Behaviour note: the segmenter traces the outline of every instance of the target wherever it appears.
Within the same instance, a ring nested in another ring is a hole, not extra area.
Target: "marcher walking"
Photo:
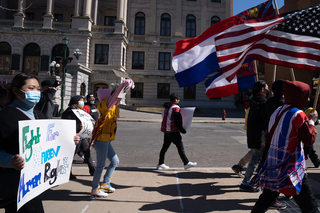
[[[197,162],[190,162],[187,157],[186,157],[182,140],[180,133],[185,134],[186,132],[182,125],[182,117],[180,113],[180,108],[178,105],[180,101],[180,97],[176,93],[172,93],[169,97],[170,97],[170,102],[164,103],[165,110],[163,111],[162,116],[163,118],[161,126],[161,131],[164,132],[164,141],[159,157],[159,162],[156,169],[167,169],[170,167],[164,164],[165,156],[166,153],[172,142],[176,145],[180,157],[183,162],[184,166],[186,170],[197,165]]]

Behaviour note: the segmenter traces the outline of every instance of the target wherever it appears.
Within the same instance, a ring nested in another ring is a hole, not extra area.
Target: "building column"
[[[94,0],[94,5],[93,12],[92,16],[94,25],[97,25],[97,20],[98,6],[98,0]]]
[[[182,37],[183,33],[182,32],[183,28],[182,27],[182,15],[181,11],[182,5],[182,1],[180,0],[176,0],[176,14],[175,12],[176,19],[175,24],[176,22],[175,36]]]
[[[118,0],[117,9],[117,20],[115,22],[115,33],[119,33],[124,34],[124,5],[127,4],[127,0]]]
[[[91,18],[91,14],[92,0],[85,0],[84,15],[82,16],[87,17]]]
[[[75,1],[74,16],[72,17],[78,17],[79,16],[79,12],[80,2],[79,1],[81,0],[75,0]]]
[[[149,25],[148,29],[149,27],[149,33],[148,33],[149,35],[156,36],[156,26],[159,25],[155,22],[157,22],[156,11],[157,7],[156,9],[157,0],[151,0],[150,17],[148,27]]]
[[[199,34],[199,35],[205,31],[209,26],[208,27],[206,23],[207,21],[207,2],[206,0],[202,0],[201,3],[201,13],[200,28],[200,34],[199,33],[196,34]],[[198,30],[195,31],[198,32]]]
[[[53,13],[53,0],[47,0],[47,7],[46,14],[44,14],[43,19],[43,28],[46,29],[52,29],[53,19],[54,18]]]
[[[87,31],[91,31],[92,23],[93,22],[91,18],[92,0],[84,0],[84,5],[83,10],[84,8],[83,15],[82,17],[81,14],[81,9],[82,5],[81,0],[79,0],[75,3],[79,3],[79,16],[77,17],[72,17],[72,29],[83,30]]]
[[[12,27],[23,28],[23,25],[25,16],[23,10],[24,0],[18,0],[18,12],[14,14],[14,26]]]

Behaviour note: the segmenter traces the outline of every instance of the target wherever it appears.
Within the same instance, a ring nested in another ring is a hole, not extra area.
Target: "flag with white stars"
[[[288,13],[260,19],[245,21],[237,25],[232,26],[215,38],[216,44],[218,62],[221,70],[225,78],[232,80],[236,72],[241,66],[243,62],[248,59],[257,59],[269,63],[293,68],[304,69],[320,72],[320,5]]]

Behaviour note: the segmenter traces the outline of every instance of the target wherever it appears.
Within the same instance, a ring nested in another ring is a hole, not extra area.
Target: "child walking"
[[[162,116],[163,118],[161,126],[161,131],[164,132],[164,142],[162,148],[160,152],[159,161],[157,169],[169,169],[169,166],[164,164],[165,155],[167,151],[171,144],[171,143],[175,144],[178,150],[180,157],[184,164],[184,169],[186,170],[197,165],[197,162],[190,162],[186,156],[185,153],[181,135],[180,136],[180,132],[184,134],[187,132],[182,125],[182,117],[180,113],[180,108],[179,106],[180,98],[177,93],[173,93],[169,96],[170,102],[164,103],[165,110],[163,111]]]

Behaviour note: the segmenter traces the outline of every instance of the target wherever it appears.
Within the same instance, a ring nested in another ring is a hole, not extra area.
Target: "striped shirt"
[[[180,107],[178,105],[174,104],[173,103],[170,107],[164,110],[163,111],[162,116],[163,118],[161,126],[161,131],[164,132],[180,132],[174,123],[174,112],[180,112]]]

